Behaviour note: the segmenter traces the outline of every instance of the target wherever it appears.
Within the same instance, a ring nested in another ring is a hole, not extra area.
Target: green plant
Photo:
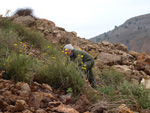
[[[131,99],[131,98],[134,99],[135,103],[136,104],[142,108],[143,109],[150,109],[150,91],[149,91],[144,88],[146,87],[141,84],[141,85],[136,84],[138,85],[134,85],[128,82],[129,81],[124,81],[122,85],[120,85],[118,89],[119,89],[121,96],[122,94],[124,98]]]
[[[69,87],[66,92],[72,95],[73,93],[72,89],[73,88]]]
[[[7,62],[4,67],[4,68],[6,71],[5,75],[7,79],[13,78],[16,82],[21,81],[28,82],[26,83],[31,83],[33,78],[33,72],[32,68],[33,62],[32,58],[25,55],[19,54],[21,55],[15,54],[13,54],[8,60],[7,58]]]

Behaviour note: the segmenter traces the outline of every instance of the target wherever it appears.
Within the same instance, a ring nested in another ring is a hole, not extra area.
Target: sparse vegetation
[[[130,21],[129,20],[128,25],[131,25],[133,23]]]
[[[30,8],[26,8],[22,9],[24,8],[20,8],[18,9],[17,9],[14,15],[17,14],[20,16],[30,16],[34,17],[33,14],[33,10]]]
[[[11,78],[15,80],[16,82],[19,81],[24,81],[30,83],[34,80],[36,80],[41,83],[47,83],[51,85],[52,87],[57,88],[64,88],[65,90],[70,87],[72,88],[74,94],[78,94],[81,90],[83,85],[83,81],[81,78],[79,71],[77,71],[77,67],[75,63],[71,62],[67,65],[65,64],[67,59],[66,58],[65,54],[63,54],[60,46],[56,46],[51,43],[51,42],[46,40],[40,32],[34,30],[30,30],[30,29],[20,25],[12,23],[10,20],[6,19],[1,19],[0,22],[0,41],[1,39],[0,46],[0,50],[1,52],[0,57],[1,69],[2,69],[6,71],[4,75],[5,77],[10,79]],[[37,54],[32,51],[41,51]],[[69,64],[72,63],[71,65]]]
[[[102,71],[100,75],[101,82],[101,86],[100,91],[104,93],[109,99],[109,102],[111,102],[113,106],[113,103],[117,105],[117,104],[119,105],[125,103],[128,105],[130,105],[140,107],[143,109],[150,109],[150,91],[146,90],[144,86],[140,85],[134,85],[128,81],[127,80],[124,76],[124,75],[117,71],[113,69],[106,69]]]
[[[119,28],[116,26],[113,28],[117,30]]]

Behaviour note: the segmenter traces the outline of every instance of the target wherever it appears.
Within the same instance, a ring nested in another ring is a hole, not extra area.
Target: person
[[[92,70],[92,68],[94,65],[94,60],[92,56],[85,51],[81,50],[75,49],[74,48],[71,44],[66,44],[68,45],[65,45],[63,49],[65,53],[69,56],[71,60],[74,60],[77,64],[78,62],[79,69],[83,71],[84,70],[87,75],[88,80],[92,87],[95,88],[96,88],[95,81]]]

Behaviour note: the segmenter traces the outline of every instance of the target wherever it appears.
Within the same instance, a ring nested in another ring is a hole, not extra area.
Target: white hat
[[[64,46],[63,50],[67,49],[66,50],[66,51],[73,50],[74,50],[74,47],[70,44],[68,44]]]

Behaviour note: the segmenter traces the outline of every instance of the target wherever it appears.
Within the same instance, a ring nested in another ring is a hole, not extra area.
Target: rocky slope
[[[80,48],[86,51],[94,57],[95,61],[95,69],[114,68],[121,72],[125,74],[125,76],[129,77],[133,83],[138,84],[142,81],[146,85],[147,89],[150,89],[149,82],[150,84],[149,74],[150,76],[150,56],[144,52],[140,54],[134,51],[128,52],[128,48],[123,44],[119,43],[112,44],[107,41],[103,41],[102,43],[94,43],[88,40],[78,37],[75,32],[68,32],[63,28],[56,26],[54,22],[44,19],[36,19],[30,16],[18,16],[16,15],[10,18],[17,23],[22,24],[33,29],[36,29],[40,31],[44,34],[46,39],[50,40],[56,44],[62,44],[62,45],[70,43],[76,48]],[[1,92],[0,101],[0,108],[1,112],[19,112],[28,113],[32,112],[37,113],[42,113],[47,112],[51,113],[55,112],[62,113],[73,113],[84,112],[89,113],[87,112],[99,113],[103,112],[107,113],[107,107],[102,106],[98,104],[93,105],[87,100],[86,96],[82,95],[77,101],[72,103],[70,95],[64,93],[60,95],[60,92],[55,91],[49,86],[45,84],[39,84],[35,82],[30,86],[27,84],[22,82],[15,84],[11,81],[0,79],[0,94]],[[125,112],[130,113],[134,113],[130,109],[123,105],[124,106],[120,105],[122,106],[115,109],[114,113],[118,112],[123,113]],[[138,111],[143,113],[147,111]]]
[[[145,14],[147,15],[143,15],[135,17],[134,17],[126,21],[126,22],[119,26],[114,26],[116,27],[112,30],[105,33],[99,35],[90,39],[91,41],[96,42],[101,42],[102,40],[106,40],[112,43],[117,43],[119,42],[124,44],[129,48],[127,49],[132,50],[138,52],[145,52],[150,53],[150,44],[149,46],[150,38],[150,22],[149,17],[150,19],[150,14]]]

